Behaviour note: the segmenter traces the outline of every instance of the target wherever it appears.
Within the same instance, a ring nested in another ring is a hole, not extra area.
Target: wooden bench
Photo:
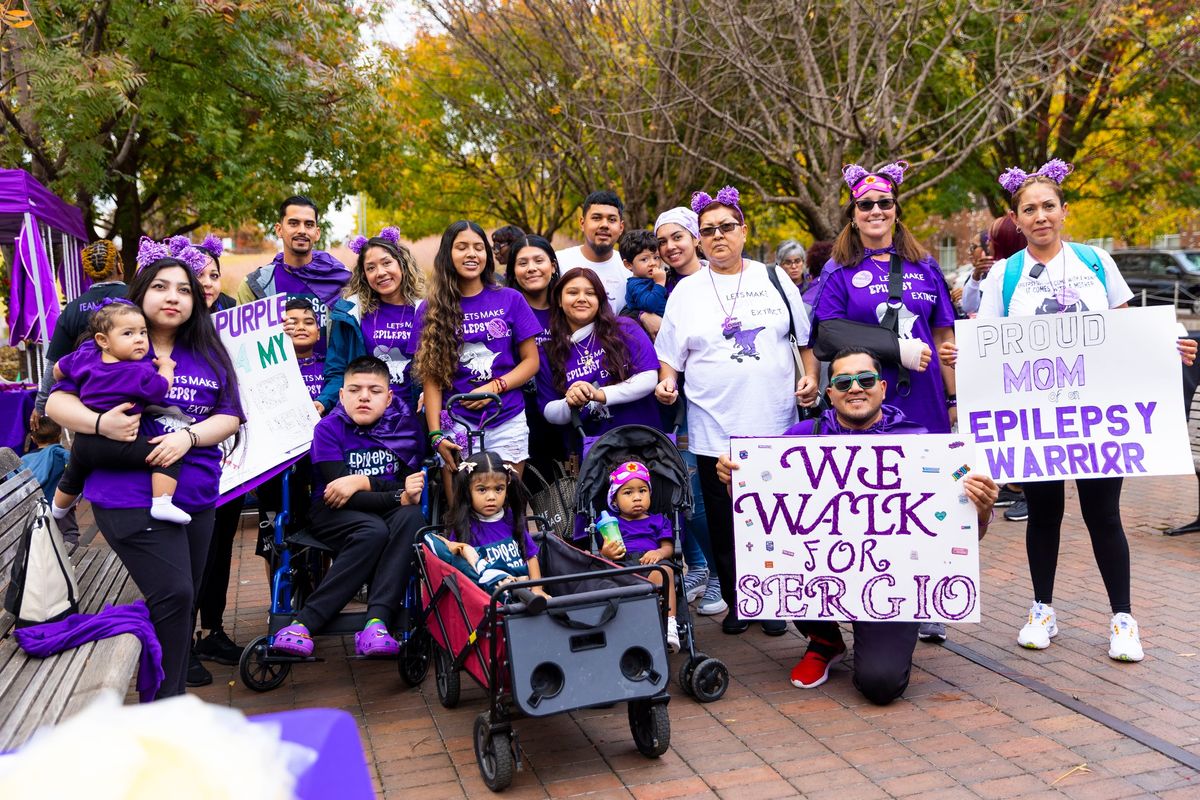
[[[137,666],[142,645],[131,633],[87,644],[45,659],[30,658],[19,647],[11,634],[15,619],[9,612],[0,609],[0,752],[17,748],[41,726],[52,725],[81,710],[104,689],[116,689],[123,699]],[[26,519],[31,514],[42,491],[29,469],[23,469],[13,450],[0,447],[0,581],[0,599],[5,593]],[[140,595],[115,553],[100,545],[78,547],[72,556],[80,594],[80,611],[94,614],[110,603],[130,603]]]

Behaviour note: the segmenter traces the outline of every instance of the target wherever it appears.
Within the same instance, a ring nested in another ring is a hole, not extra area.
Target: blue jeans
[[[683,538],[683,557],[689,569],[706,569],[712,556],[707,517],[694,455],[686,451],[681,451],[681,455],[688,469],[693,497],[693,507],[685,522],[686,534]]]

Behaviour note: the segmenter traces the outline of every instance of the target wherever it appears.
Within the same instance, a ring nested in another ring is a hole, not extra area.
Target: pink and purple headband
[[[617,511],[615,499],[622,486],[632,480],[639,479],[645,481],[648,487],[652,485],[650,472],[644,464],[634,461],[623,463],[610,474],[610,486],[607,497],[609,509]]]
[[[1016,167],[1011,167],[999,176],[998,182],[1010,195],[1014,195],[1025,183],[1029,179],[1036,176],[1045,176],[1060,186],[1063,181],[1074,170],[1073,165],[1056,158],[1044,163],[1035,173],[1028,173]]]
[[[710,206],[716,204],[731,208],[736,214],[740,222],[744,223],[744,216],[739,204],[740,195],[738,190],[731,186],[725,186],[718,191],[715,197],[710,196],[706,192],[698,191],[693,194],[690,202],[691,208],[698,217]]]
[[[390,243],[394,246],[400,247],[400,230],[396,227],[390,226],[382,229],[374,238],[381,239]],[[357,255],[360,254],[370,240],[370,238],[360,235],[352,239],[347,245],[349,249]]]
[[[844,166],[842,171],[843,177],[850,189],[852,199],[856,200],[868,191],[876,191],[887,192],[895,195],[897,188],[904,180],[904,173],[910,166],[908,162],[903,160],[899,160],[893,163],[885,165],[873,173],[858,164],[848,164]]]
[[[161,242],[157,242],[146,236],[142,236],[139,242],[136,263],[139,270],[143,269],[156,261],[166,258],[172,258],[181,262],[190,269],[193,273],[198,274],[206,265],[206,253],[193,246],[186,236],[173,236]]]

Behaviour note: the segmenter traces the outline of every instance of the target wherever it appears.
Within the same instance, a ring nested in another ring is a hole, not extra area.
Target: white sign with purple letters
[[[1186,474],[1194,472],[1183,405],[1181,361],[1175,343],[1179,330],[1172,307],[1156,307],[995,319],[960,320],[956,323],[959,429],[975,437],[980,472],[989,472],[998,482],[1029,482],[1078,478]]]
[[[732,438],[731,457],[741,465],[733,474],[734,535],[737,571],[737,612],[745,619],[979,622],[979,597],[977,512],[961,485],[975,459],[973,444],[958,435],[910,435]]]

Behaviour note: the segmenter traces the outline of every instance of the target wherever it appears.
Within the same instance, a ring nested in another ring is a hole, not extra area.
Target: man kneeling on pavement
[[[366,628],[356,634],[356,653],[361,656],[394,657],[400,646],[389,630],[402,606],[407,585],[414,568],[414,542],[417,531],[426,523],[419,506],[424,483],[419,467],[423,441],[417,419],[405,403],[391,393],[389,367],[376,357],[363,356],[348,364],[337,407],[316,425],[311,452],[314,476],[313,506],[310,515],[312,535],[335,548],[333,563],[292,623],[275,634],[274,649],[305,658],[313,653],[312,633],[317,632],[351,600],[365,582],[369,585]]]
[[[899,409],[883,404],[887,384],[881,377],[881,363],[868,349],[850,347],[839,351],[830,363],[830,384],[826,391],[832,407],[816,418],[799,422],[784,433],[789,436],[886,434],[919,434],[928,432],[921,426],[907,420]],[[902,695],[909,683],[913,654],[918,636],[919,622],[854,621],[852,625],[854,637],[854,685],[872,704],[887,705]],[[791,682],[799,688],[810,689],[821,685],[828,679],[830,668],[844,658],[847,649],[837,621],[796,621],[796,627],[808,640],[807,650],[791,672]],[[998,493],[998,487],[989,476],[971,473],[962,481],[965,493],[977,509],[980,538],[985,534]],[[738,464],[723,454],[718,460],[717,471],[721,480],[728,485]]]

